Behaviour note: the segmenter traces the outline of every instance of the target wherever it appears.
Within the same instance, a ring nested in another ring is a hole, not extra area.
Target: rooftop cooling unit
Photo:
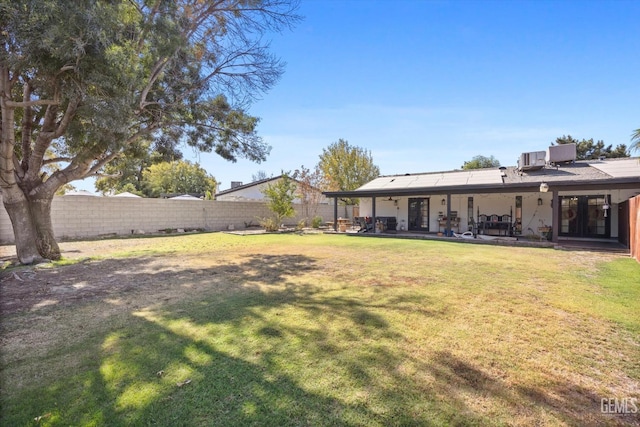
[[[521,154],[518,162],[518,166],[519,170],[524,171],[529,171],[541,169],[545,166],[546,162],[546,151],[537,151],[535,152],[526,152]]]
[[[551,164],[556,164],[574,162],[576,159],[576,146],[575,142],[570,144],[562,144],[550,146],[547,151],[547,161]]]

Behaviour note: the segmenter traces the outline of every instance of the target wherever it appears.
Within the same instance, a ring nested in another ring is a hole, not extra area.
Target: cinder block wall
[[[62,196],[54,198],[52,205],[52,220],[56,237],[62,240],[70,238],[85,238],[116,234],[120,235],[129,234],[140,230],[146,233],[154,233],[166,229],[204,229],[210,231],[227,230],[231,225],[237,230],[245,229],[247,224],[258,225],[259,219],[272,215],[264,202],[242,202],[129,198],[120,198],[81,196]],[[11,223],[4,206],[0,204],[0,244],[9,244],[14,242],[14,235]],[[317,213],[325,222],[333,219],[333,205],[319,205]],[[286,224],[296,224],[305,217],[300,214],[300,206],[296,206],[297,217],[286,219]]]

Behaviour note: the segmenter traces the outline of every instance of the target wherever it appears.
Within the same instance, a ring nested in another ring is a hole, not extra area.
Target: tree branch
[[[42,165],[44,165],[62,162],[70,162],[74,159],[73,158],[63,157],[56,157],[58,158],[53,158],[44,160],[42,163]]]
[[[40,106],[45,105],[49,106],[54,105],[60,105],[60,101],[50,100],[44,100],[22,101],[14,101],[6,100],[5,105],[10,108],[23,108],[35,106]]]
[[[149,79],[149,81],[143,90],[140,96],[140,100],[139,109],[142,110],[149,104],[146,101],[148,94],[159,77],[162,71],[166,66],[169,61],[169,58],[163,58],[156,63]]]

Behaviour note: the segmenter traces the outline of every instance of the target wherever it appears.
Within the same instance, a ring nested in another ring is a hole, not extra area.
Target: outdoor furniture
[[[454,228],[459,234],[460,230],[459,228],[460,222],[460,218],[456,217],[452,217],[449,222],[450,224],[451,232]],[[439,229],[438,232],[442,232],[446,231],[447,227],[447,223],[448,221],[446,217],[444,217],[438,220]]]
[[[360,226],[358,233],[362,233],[370,231],[372,231],[374,227],[370,217],[355,217],[354,219],[356,223]]]
[[[340,232],[346,232],[347,227],[351,225],[351,221],[347,218],[338,218],[338,227]]]
[[[513,232],[512,214],[496,215],[498,214],[480,214],[478,209],[477,234],[484,235],[512,236]]]
[[[395,232],[397,227],[397,221],[396,217],[388,217],[378,216],[380,217],[376,217],[376,222],[380,222],[383,226],[382,230],[385,231]]]

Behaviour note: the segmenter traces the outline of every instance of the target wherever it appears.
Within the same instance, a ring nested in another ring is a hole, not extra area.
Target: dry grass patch
[[[5,272],[1,287],[3,293],[2,346],[2,425],[31,425],[41,415],[40,425],[367,425],[639,425],[638,414],[602,415],[602,398],[638,399],[640,386],[640,267],[632,260],[609,255],[544,249],[478,246],[439,242],[318,235],[285,235],[239,236],[208,234],[200,235],[62,244],[67,264]]]

